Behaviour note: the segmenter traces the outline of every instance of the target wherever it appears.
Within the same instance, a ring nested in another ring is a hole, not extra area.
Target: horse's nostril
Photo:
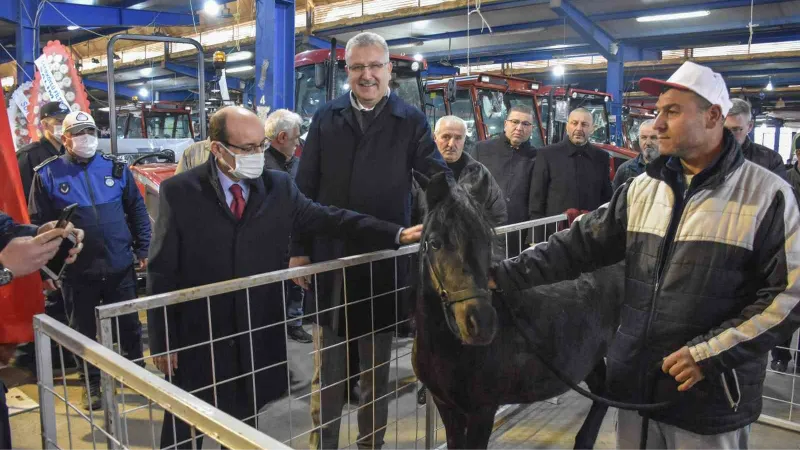
[[[475,314],[470,314],[469,319],[467,323],[467,330],[469,335],[473,337],[478,336],[480,328],[478,322],[478,320]]]

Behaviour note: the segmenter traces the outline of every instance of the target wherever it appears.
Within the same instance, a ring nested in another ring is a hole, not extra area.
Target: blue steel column
[[[255,96],[253,100],[254,106],[267,106],[273,110],[281,108],[293,109],[294,103],[294,80],[295,22],[294,23],[295,3],[291,0],[256,0],[256,7],[255,80]]]
[[[40,49],[34,49],[35,32],[34,19],[38,4],[38,0],[5,0],[8,1],[19,1],[18,13],[16,28],[16,46],[15,57],[21,68],[18,68],[17,81],[19,85],[26,81],[32,80],[35,75],[34,61],[38,55]]]
[[[618,55],[616,60],[608,60],[608,65],[606,85],[606,90],[612,97],[610,105],[610,116],[616,119],[609,119],[616,121],[609,126],[611,135],[610,140],[618,146],[622,146],[623,140],[622,141],[623,125],[622,108],[624,101],[624,53],[622,55]]]
[[[775,152],[779,152],[780,138],[780,134],[783,123],[783,122],[778,120],[776,121],[775,122],[775,128],[774,145],[773,149]]]

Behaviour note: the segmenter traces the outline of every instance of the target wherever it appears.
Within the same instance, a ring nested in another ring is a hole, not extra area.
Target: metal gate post
[[[39,326],[38,321],[34,318],[35,349],[37,362],[38,387],[40,407],[40,418],[42,438],[42,448],[47,449],[57,449],[57,434],[53,388],[53,374],[51,350],[51,340],[49,336],[45,334]],[[48,391],[44,386],[51,388]]]
[[[425,443],[425,448],[430,449],[435,448],[436,440],[435,433],[436,435],[436,417],[437,411],[430,390],[426,390],[425,426],[426,430]]]
[[[119,413],[115,399],[115,385],[113,377],[105,371],[101,371],[101,383],[102,403],[104,412],[105,426],[106,431],[120,443],[126,442],[125,436],[123,436]],[[103,319],[97,318],[97,328],[99,331],[99,343],[113,352],[113,345],[112,318],[107,318]],[[115,442],[111,438],[107,438],[108,448],[113,449],[118,448]]]

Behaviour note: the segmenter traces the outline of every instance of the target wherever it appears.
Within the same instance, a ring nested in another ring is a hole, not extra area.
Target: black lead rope
[[[527,329],[517,316],[514,309],[500,291],[495,291],[495,295],[505,304],[514,325],[528,344],[529,349],[534,356],[563,383],[576,392],[591,400],[610,407],[644,413],[643,416],[640,437],[640,448],[646,448],[649,426],[649,413],[665,409],[675,404],[677,400],[673,400],[655,403],[631,403],[612,400],[593,393],[581,387],[550,362],[545,356],[541,354],[536,344],[529,335]],[[649,401],[652,397],[652,387],[656,380],[657,372],[653,371],[652,380],[648,380],[645,398]]]

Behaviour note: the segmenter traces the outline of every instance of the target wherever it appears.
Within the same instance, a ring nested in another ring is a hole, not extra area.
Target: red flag
[[[0,343],[21,343],[33,341],[32,316],[44,312],[44,298],[41,277],[36,273],[20,278],[5,286],[0,286]],[[19,223],[30,223],[12,137],[12,132],[2,90],[0,90],[0,209]]]

